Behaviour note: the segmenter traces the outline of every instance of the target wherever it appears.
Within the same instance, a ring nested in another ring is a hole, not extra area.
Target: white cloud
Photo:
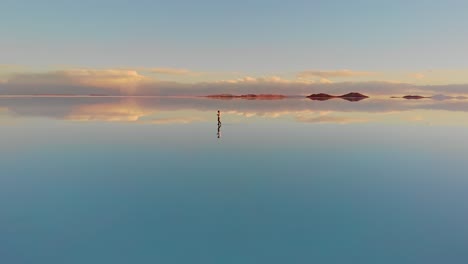
[[[104,88],[130,88],[135,86],[144,81],[150,81],[146,76],[140,75],[137,71],[129,70],[110,69],[108,70],[82,69],[74,69],[70,70],[59,71],[59,72],[81,84]]]
[[[344,94],[350,92],[358,92],[368,95],[394,95],[399,96],[409,94],[417,94],[426,96],[436,94],[455,95],[468,95],[468,85],[435,85],[429,86],[401,83],[379,82],[336,82],[324,76],[358,75],[363,73],[345,71],[320,73],[324,77],[318,77],[314,80],[306,79],[289,79],[279,76],[270,76],[258,77],[248,76],[236,79],[222,81],[200,82],[193,83],[163,82],[141,74],[137,70],[125,69],[70,69],[66,70],[38,73],[18,73],[0,77],[0,94],[9,95],[56,94],[69,94],[78,95],[95,94],[118,95],[173,95],[198,96],[227,93],[232,94],[247,94],[251,93],[260,94],[307,95],[314,93]]]
[[[325,84],[334,83],[330,80],[325,78],[321,78],[320,81],[320,83]]]
[[[293,83],[297,81],[293,81],[285,79],[284,79],[278,76],[274,76],[256,77],[246,76],[246,77],[230,80],[226,80],[220,81],[220,83],[241,84],[263,83]]]
[[[192,76],[201,75],[201,73],[188,70],[189,69],[170,68],[151,68],[146,70],[152,73],[168,75],[178,75],[180,76],[184,75],[188,75]]]
[[[419,80],[425,78],[425,75],[421,73],[413,73],[408,75],[410,78],[419,79]]]
[[[316,70],[309,70],[298,73],[298,78],[310,78],[314,77],[323,78],[330,78],[351,77],[356,77],[367,76],[375,74],[374,72],[356,71],[349,70],[343,69],[345,70],[324,71]]]

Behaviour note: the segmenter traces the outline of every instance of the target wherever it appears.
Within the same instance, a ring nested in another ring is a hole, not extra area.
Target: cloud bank
[[[0,95],[27,95],[50,94],[79,95],[99,94],[106,95],[170,96],[200,96],[225,93],[236,94],[258,93],[267,94],[304,95],[323,92],[337,95],[352,92],[359,92],[370,95],[405,95],[409,94],[432,95],[436,94],[459,95],[468,95],[468,85],[461,84],[457,85],[416,85],[393,82],[343,82],[329,83],[326,78],[359,76],[373,73],[366,72],[356,72],[347,70],[335,71],[308,71],[300,74],[304,76],[313,76],[325,79],[316,82],[299,79],[286,79],[277,76],[255,77],[245,77],[231,80],[191,83],[168,82],[154,79],[146,76],[135,70],[109,69],[105,70],[87,69],[72,69],[39,73],[19,73],[4,77],[0,83]],[[169,69],[160,68],[158,71],[168,74],[188,74],[185,70]]]
[[[374,72],[356,71],[348,70],[344,70],[328,71],[324,71],[312,70],[300,72],[298,75],[299,78],[303,78],[316,77],[325,78],[330,79],[328,78],[349,77],[354,77],[367,76],[375,74]]]
[[[169,68],[152,68],[147,70],[148,71],[152,73],[170,75],[187,75],[196,76],[201,74],[201,73],[188,70],[188,69]]]

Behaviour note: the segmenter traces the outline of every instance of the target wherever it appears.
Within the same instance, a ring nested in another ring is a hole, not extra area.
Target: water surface
[[[359,102],[333,100],[321,102],[298,98],[279,100],[220,100],[197,98],[0,98],[0,176],[0,258],[2,263],[466,263],[468,259],[468,203],[468,162],[468,102],[463,100],[433,100],[369,99]],[[217,126],[216,110],[221,110],[222,127]]]

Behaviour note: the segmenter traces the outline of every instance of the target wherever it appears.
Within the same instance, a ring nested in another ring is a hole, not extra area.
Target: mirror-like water
[[[193,98],[0,98],[0,255],[3,263],[376,263],[465,263],[468,258],[468,203],[468,162],[468,102],[461,100],[393,100],[369,99],[358,102],[335,100],[321,102],[298,98],[279,100],[224,100]],[[221,125],[216,114],[219,109]]]

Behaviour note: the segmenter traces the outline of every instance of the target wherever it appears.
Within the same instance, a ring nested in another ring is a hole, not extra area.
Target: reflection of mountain
[[[342,99],[352,102],[357,102],[365,99],[369,97],[339,97]]]
[[[205,96],[209,98],[220,99],[232,99],[237,98],[251,100],[277,100],[286,98],[288,96],[277,94],[249,94],[241,95],[223,94],[220,94],[216,95],[211,95]]]
[[[382,99],[364,100],[359,103],[346,103],[340,100],[332,100],[324,102],[313,101],[297,98],[290,98],[283,100],[225,100],[221,101],[204,98],[125,98],[99,97],[62,97],[36,98],[0,98],[0,109],[4,109],[2,114],[23,117],[36,117],[60,119],[90,121],[156,123],[181,123],[198,122],[206,119],[192,114],[196,111],[207,113],[207,118],[212,117],[212,113],[222,108],[224,113],[236,113],[245,116],[255,115],[276,117],[285,113],[311,112],[370,113],[383,113],[419,110],[441,110],[463,112],[468,112],[468,105],[467,101],[453,100],[438,101],[434,100],[398,100]]]
[[[402,97],[396,96],[392,96],[389,98],[395,99],[399,99],[397,98],[411,100],[428,99],[432,99],[437,101],[450,100],[454,100],[452,99],[459,100],[463,100],[468,99],[468,97],[464,96],[452,96],[442,94],[438,94],[431,96],[411,95],[407,95]]]
[[[431,97],[426,97],[418,95],[407,95],[402,97],[405,99],[420,99],[429,98]]]
[[[338,96],[341,98],[368,98],[368,96],[358,93],[352,92],[344,95]]]
[[[309,95],[309,96],[306,97],[312,100],[324,101],[335,98],[340,98],[351,102],[355,102],[360,101],[364,99],[368,98],[368,96],[358,93],[353,92],[351,93],[350,93],[338,96],[331,95],[323,93]]]

